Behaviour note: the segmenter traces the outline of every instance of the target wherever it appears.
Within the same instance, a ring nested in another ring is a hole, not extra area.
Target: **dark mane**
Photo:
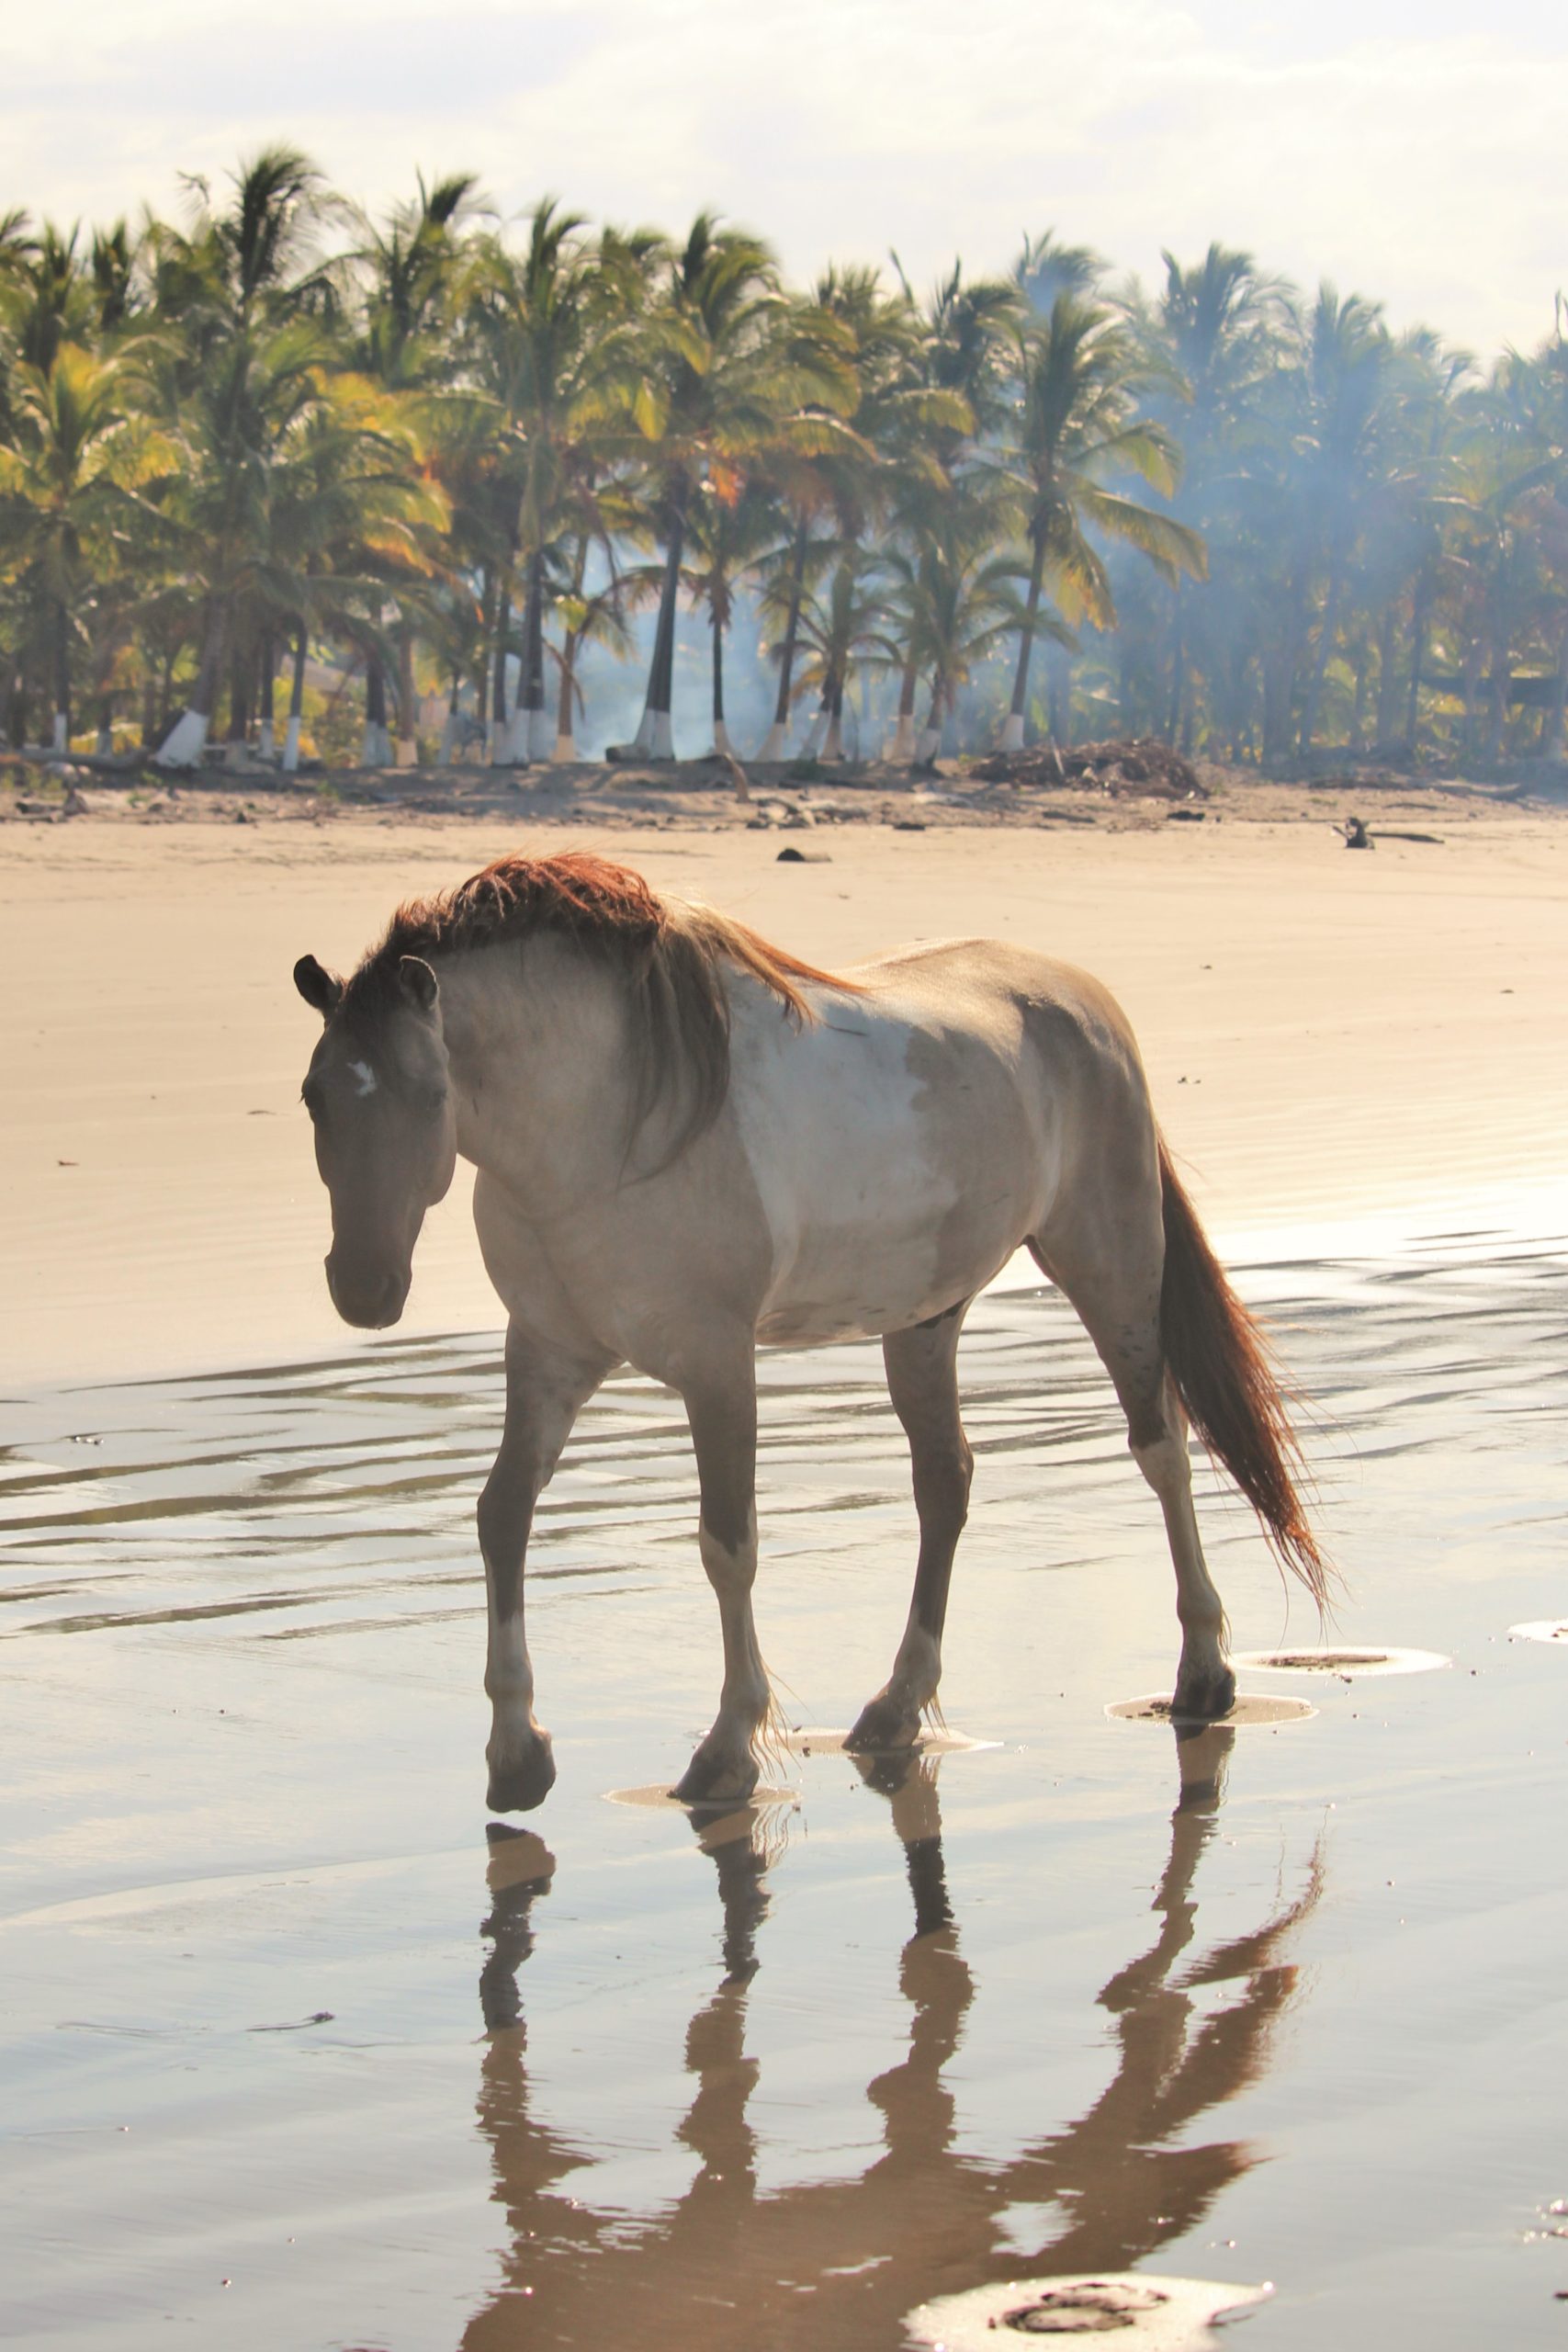
[[[426,959],[546,935],[567,939],[616,973],[626,985],[630,1023],[633,1136],[661,1099],[679,1092],[680,1110],[667,1160],[711,1124],[724,1102],[729,1077],[729,1005],[722,982],[725,965],[749,973],[772,990],[796,1023],[816,1018],[799,983],[816,981],[852,991],[854,985],[787,954],[741,923],[703,906],[660,897],[641,876],[590,851],[570,851],[541,858],[507,854],[445,893],[404,903],[346,984],[341,1009],[345,1018],[373,1022],[394,998],[401,957]]]

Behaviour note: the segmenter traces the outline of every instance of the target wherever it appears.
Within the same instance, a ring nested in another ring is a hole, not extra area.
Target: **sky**
[[[548,191],[591,217],[679,229],[705,204],[768,236],[798,282],[832,259],[883,260],[891,246],[919,286],[960,255],[973,273],[1010,266],[1024,233],[1050,229],[1152,280],[1164,246],[1192,261],[1216,238],[1303,286],[1324,277],[1383,302],[1393,326],[1427,323],[1478,354],[1540,342],[1568,278],[1568,16],[1558,0],[277,0],[252,12],[211,0],[0,0],[0,203],[67,222],[178,206],[181,172],[221,177],[256,147],[280,138],[307,149],[339,187],[376,209],[412,192],[415,175],[473,169],[499,211],[515,213]]]

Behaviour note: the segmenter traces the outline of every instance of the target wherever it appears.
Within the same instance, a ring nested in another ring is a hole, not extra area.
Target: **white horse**
[[[699,1552],[718,1602],[725,1657],[720,1710],[674,1793],[690,1803],[741,1800],[752,1790],[770,1691],[753,1626],[756,1345],[881,1336],[891,1396],[910,1444],[920,1542],[911,1609],[890,1676],[850,1736],[863,1749],[908,1744],[936,1698],[950,1567],[966,1512],[973,1459],[960,1420],[954,1356],[967,1306],[1022,1243],[1076,1306],[1119,1393],[1134,1459],[1163,1507],[1183,1635],[1173,1709],[1197,1720],[1224,1715],[1234,1701],[1221,1601],[1206,1570],[1191,1501],[1188,1418],[1255,1506],[1274,1548],[1323,1602],[1325,1572],[1292,1483],[1293,1436],[1257,1329],[1215,1261],[1160,1142],[1130,1026],[1107,990],[1082,971],[993,941],[907,947],[836,977],[806,965],[709,909],[657,896],[637,875],[588,854],[503,858],[443,897],[405,906],[346,983],[307,956],[294,979],[325,1023],[302,1089],[333,1215],[328,1287],[345,1321],[378,1329],[399,1319],[424,1212],[447,1191],[458,1155],[477,1166],[474,1213],[486,1266],[509,1316],[503,1441],[478,1510],[489,1600],[490,1804],[502,1811],[536,1806],[555,1779],[550,1740],[535,1717],[522,1576],[534,1510],[581,1408],[613,1368],[626,1362],[682,1395],[701,1483]]]

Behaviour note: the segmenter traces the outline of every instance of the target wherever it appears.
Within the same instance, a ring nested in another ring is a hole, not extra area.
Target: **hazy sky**
[[[1268,267],[1382,298],[1396,326],[1424,320],[1479,350],[1540,339],[1568,275],[1568,19],[1559,0],[279,0],[246,12],[211,0],[0,0],[0,202],[70,220],[176,202],[179,171],[221,172],[269,138],[300,143],[353,195],[378,204],[412,190],[414,172],[475,168],[497,206],[511,212],[548,189],[594,216],[677,227],[705,202],[771,236],[797,277],[833,256],[877,259],[893,244],[919,283],[959,253],[976,271],[1010,262],[1023,231],[1051,227],[1147,276],[1165,244],[1190,259],[1213,238],[1250,248]]]

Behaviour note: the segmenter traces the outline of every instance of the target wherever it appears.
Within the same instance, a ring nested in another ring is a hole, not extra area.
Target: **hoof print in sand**
[[[1270,1726],[1311,1718],[1318,1712],[1306,1701],[1258,1693],[1238,1693],[1228,1712],[1216,1718],[1196,1718],[1174,1713],[1171,1696],[1156,1694],[1108,1703],[1104,1712],[1113,1720],[1183,1724],[1190,1724],[1231,1728]]]
[[[1128,2345],[1146,2347],[1146,2352],[1198,2352],[1215,2342],[1211,2324],[1238,2309],[1267,2299],[1272,2288],[1126,2274],[1106,2274],[1005,2282],[939,2300],[911,2312],[905,2323],[910,2343],[939,2352],[995,2352],[1013,2335],[1030,2337],[1116,2333]]]
[[[1331,1676],[1348,1680],[1371,1677],[1412,1674],[1450,1668],[1452,1660],[1443,1654],[1408,1647],[1380,1648],[1337,1645],[1296,1646],[1271,1651],[1238,1654],[1233,1662],[1239,1668],[1278,1673],[1307,1673]]]

